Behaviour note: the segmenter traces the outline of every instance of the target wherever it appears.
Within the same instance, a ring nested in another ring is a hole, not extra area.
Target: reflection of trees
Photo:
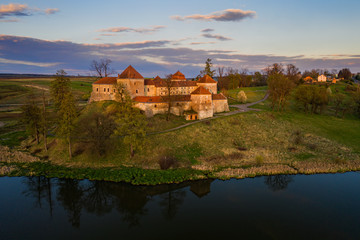
[[[272,176],[269,176],[265,177],[265,184],[268,185],[269,189],[270,189],[273,191],[277,191],[286,189],[289,183],[293,181],[293,177],[289,175],[276,175]]]
[[[68,213],[68,217],[69,221],[73,226],[78,228],[80,225],[80,220],[82,205],[83,189],[80,184],[80,180],[68,179],[59,179],[58,184],[58,192],[57,199]]]
[[[99,181],[91,181],[84,187],[84,191],[83,202],[85,209],[89,212],[94,213],[99,216],[103,215],[111,211],[113,207],[113,200],[109,190],[109,185],[107,182]]]
[[[34,198],[36,201],[35,205],[41,208],[44,203],[48,203],[51,216],[53,206],[62,206],[67,213],[68,220],[74,227],[78,228],[80,224],[82,210],[99,215],[103,215],[108,213],[115,209],[120,213],[123,221],[132,227],[140,225],[141,220],[148,212],[146,205],[152,196],[160,195],[160,205],[162,212],[166,219],[173,219],[176,215],[186,196],[186,191],[182,190],[184,187],[191,186],[190,190],[200,197],[209,193],[212,180],[205,181],[170,185],[148,186],[135,186],[124,183],[118,183],[99,181],[94,181],[67,179],[50,179],[43,177],[28,177],[25,182],[28,188],[24,192],[25,195]],[[56,199],[59,204],[53,204],[52,194],[56,193]]]
[[[36,199],[35,206],[41,208],[42,208],[42,200],[44,200],[48,203],[50,216],[52,216],[53,205],[52,194],[52,186],[51,179],[44,177],[28,177],[25,182],[28,188],[22,193],[28,196],[32,197]]]
[[[170,191],[167,193],[161,195],[161,197],[160,206],[163,207],[163,211],[162,211],[166,219],[173,219],[175,216],[180,206],[183,202],[186,195],[186,193],[185,191],[180,189],[181,190]]]

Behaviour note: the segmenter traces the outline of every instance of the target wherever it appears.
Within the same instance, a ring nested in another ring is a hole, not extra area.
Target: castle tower
[[[122,72],[122,73],[118,75],[117,83],[120,83],[124,85],[128,91],[128,92],[132,98],[136,97],[137,96],[144,96],[144,77],[138,72],[130,65]]]
[[[212,78],[208,75],[206,74],[197,81],[197,85],[205,88],[211,92],[211,93],[216,94],[217,92],[217,82]]]
[[[194,90],[191,94],[191,106],[194,111],[198,113],[198,118],[201,119],[212,117],[214,112],[212,101],[212,95],[210,91],[205,88],[201,86]]]
[[[179,71],[177,71],[174,75],[173,73],[171,80],[174,81],[186,81],[186,79],[184,75],[184,74]]]

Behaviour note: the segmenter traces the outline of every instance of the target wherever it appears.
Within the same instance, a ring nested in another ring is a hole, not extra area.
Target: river
[[[209,180],[170,185],[163,185],[150,187],[134,186],[128,184],[97,181],[62,179],[49,179],[42,177],[0,177],[0,239],[170,239],[224,239],[232,237],[238,239],[360,239],[360,174],[356,172],[340,174],[299,175],[290,176],[283,175],[224,181],[216,180]]]

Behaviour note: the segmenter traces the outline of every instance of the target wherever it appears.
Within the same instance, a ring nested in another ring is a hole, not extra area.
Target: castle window
[[[148,91],[149,93],[149,88],[147,89]]]
[[[98,92],[98,88],[96,88],[97,93]]]
[[[106,88],[104,88],[104,92],[106,92]]]
[[[115,91],[117,90],[113,89],[114,93],[115,93]]]
[[[156,103],[155,105],[155,109],[157,107]]]
[[[107,89],[108,91],[109,93],[109,88]]]
[[[136,90],[136,93],[138,93],[138,90]]]

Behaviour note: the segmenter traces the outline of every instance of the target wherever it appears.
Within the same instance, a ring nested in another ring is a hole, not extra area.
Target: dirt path
[[[174,131],[188,126],[213,119],[214,119],[226,116],[234,115],[242,112],[255,111],[262,111],[259,109],[248,108],[264,101],[269,97],[269,93],[266,93],[266,94],[263,99],[260,100],[252,103],[242,104],[233,105],[229,105],[229,107],[234,107],[239,109],[234,111],[224,113],[216,114],[217,115],[213,117],[195,121],[187,123],[183,125],[173,128],[162,131],[150,133],[146,134],[148,135],[152,135]]]
[[[34,88],[46,91],[49,91],[49,89],[47,88],[34,85],[24,85],[22,86]]]

